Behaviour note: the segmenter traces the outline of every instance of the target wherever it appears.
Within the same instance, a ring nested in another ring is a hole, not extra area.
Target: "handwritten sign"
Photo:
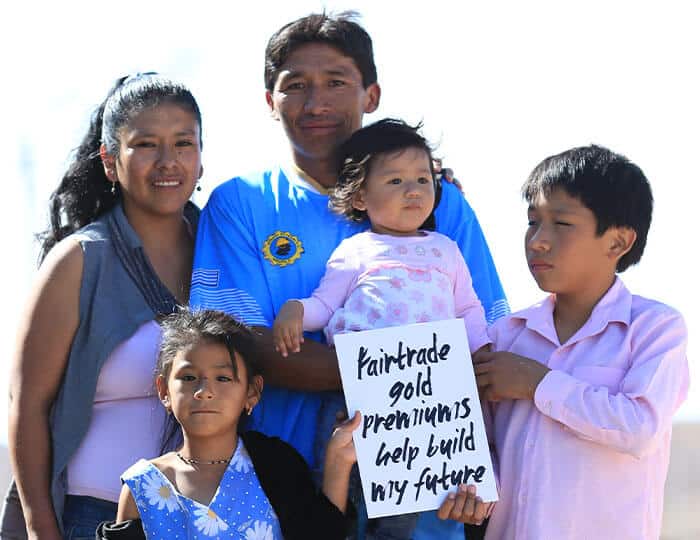
[[[354,434],[362,485],[369,518],[435,509],[462,483],[477,485],[477,495],[485,501],[497,501],[495,480],[463,321],[456,319],[335,335],[335,342],[349,415],[358,409],[363,415],[361,424]]]

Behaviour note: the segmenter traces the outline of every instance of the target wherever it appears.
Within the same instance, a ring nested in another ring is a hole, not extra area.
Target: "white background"
[[[425,123],[425,131],[461,180],[484,229],[513,309],[523,308],[541,297],[524,263],[522,241],[527,216],[518,189],[529,172],[542,158],[570,147],[595,142],[627,155],[641,166],[652,183],[656,204],[647,250],[640,266],[622,274],[632,291],[670,303],[685,315],[690,334],[689,355],[693,381],[700,379],[695,344],[700,322],[697,279],[700,92],[698,12],[694,2],[589,1],[585,2],[392,2],[366,1],[321,3],[312,1],[221,2],[135,1],[115,2],[80,1],[47,3],[27,1],[4,6],[0,32],[3,120],[0,135],[5,200],[0,216],[5,261],[2,267],[3,324],[0,345],[3,372],[7,375],[17,314],[25,300],[34,271],[37,247],[32,236],[46,225],[46,202],[87,126],[89,116],[116,77],[130,72],[156,70],[187,82],[199,100],[204,115],[204,189],[195,199],[202,205],[212,188],[234,174],[267,165],[287,150],[280,127],[268,117],[264,99],[263,54],[267,39],[282,24],[315,10],[358,9],[373,40],[383,94],[379,110],[365,120],[394,116]],[[697,383],[676,419],[700,421],[700,394]],[[0,410],[0,440],[5,438],[4,413]]]

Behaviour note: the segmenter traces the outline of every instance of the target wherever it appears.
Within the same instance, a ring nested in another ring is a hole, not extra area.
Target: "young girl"
[[[385,119],[357,131],[340,149],[341,167],[337,186],[330,198],[331,209],[355,221],[369,220],[370,230],[344,240],[331,256],[320,284],[310,298],[288,301],[282,307],[274,323],[273,334],[276,348],[283,355],[299,351],[303,338],[302,332],[324,329],[328,343],[332,344],[334,334],[459,317],[464,320],[472,354],[489,344],[484,311],[473,289],[469,272],[457,245],[444,235],[426,229],[434,227],[433,211],[438,201],[430,147],[417,129],[397,120]],[[416,522],[417,514],[373,520],[374,538],[410,538]],[[337,411],[344,408],[341,395],[328,396],[322,408],[316,447],[321,448],[327,439]]]
[[[243,415],[249,415],[259,400],[264,383],[255,364],[255,338],[249,329],[224,313],[210,310],[195,312],[184,309],[162,321],[163,334],[158,363],[156,384],[159,398],[182,432],[181,443],[176,450],[149,461],[141,459],[122,475],[123,486],[117,514],[117,523],[140,518],[146,538],[221,538],[272,539],[344,538],[346,533],[346,504],[349,474],[356,459],[351,433],[361,420],[359,414],[336,430],[328,445],[322,493],[317,492],[304,459],[285,442],[255,432],[239,433]]]

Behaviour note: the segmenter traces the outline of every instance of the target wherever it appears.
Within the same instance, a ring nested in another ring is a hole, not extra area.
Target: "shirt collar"
[[[620,278],[617,276],[613,284],[596,305],[586,323],[565,343],[569,345],[602,332],[611,323],[616,322],[629,326],[631,319],[632,296]],[[559,344],[553,320],[553,312],[555,304],[555,295],[551,294],[541,302],[523,310],[514,313],[511,317],[523,320],[527,328],[538,333],[553,343]]]
[[[110,211],[125,243],[129,249],[138,249],[143,247],[142,241],[127,219],[124,210],[121,199]],[[183,214],[193,239],[196,238],[196,235],[200,211],[198,207],[189,200],[185,205]]]
[[[329,191],[329,188],[327,188],[300,168],[290,159],[290,168],[297,180],[306,187],[322,195],[328,195]]]
[[[120,200],[111,211],[115,222],[119,230],[126,245],[130,249],[135,249],[142,248],[142,241],[128,221],[124,211],[122,202]]]

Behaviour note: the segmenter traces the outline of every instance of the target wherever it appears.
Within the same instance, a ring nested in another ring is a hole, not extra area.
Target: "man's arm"
[[[302,391],[335,391],[341,389],[340,377],[335,350],[324,344],[311,340],[305,340],[301,346],[301,351],[285,358],[275,350],[272,338],[271,328],[258,326],[254,328],[259,334],[258,360],[262,367],[265,382],[275,386]]]

